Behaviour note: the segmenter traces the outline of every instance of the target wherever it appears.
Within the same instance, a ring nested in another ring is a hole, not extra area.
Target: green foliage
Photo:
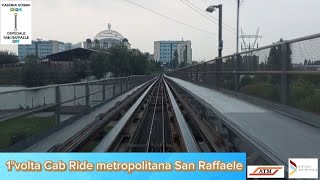
[[[272,76],[265,74],[256,74],[255,76],[254,74],[253,81],[254,82],[271,82],[271,80]]]
[[[281,60],[281,48],[279,46],[275,46],[271,48],[270,51],[267,63],[268,65],[268,69],[271,70],[275,71],[278,70],[278,71],[281,70],[282,63]]]
[[[146,56],[138,49],[129,49],[123,45],[113,46],[108,49],[100,49],[100,51],[92,54],[89,58],[89,62],[81,61],[74,61],[74,66],[68,71],[51,68],[45,64],[41,64],[38,57],[34,55],[28,55],[25,59],[25,63],[20,71],[17,67],[17,73],[3,73],[0,71],[1,78],[0,79],[0,84],[20,84],[20,82],[27,87],[40,86],[48,84],[58,84],[78,81],[90,75],[95,75],[98,79],[103,77],[107,72],[112,72],[115,77],[119,76],[138,75],[158,74],[163,72],[160,62],[148,61]],[[8,79],[15,79],[13,83],[9,83]]]
[[[173,59],[172,60],[170,63],[171,63],[171,67],[172,69],[176,69],[177,68],[179,64],[178,60],[179,56],[177,50],[175,50]]]
[[[298,76],[293,78],[292,82],[289,88],[289,93],[290,91],[288,102],[291,105],[300,109],[301,109],[317,113],[320,113],[320,89],[318,83],[313,82],[314,78],[308,79],[309,76]],[[269,100],[271,100],[279,102],[280,98],[279,92],[278,85],[268,83],[272,77],[272,75],[266,76],[268,75],[255,75],[253,78],[249,76],[243,76],[241,79],[241,87],[240,91],[245,93],[251,95],[263,98]]]
[[[54,116],[46,117],[34,117],[31,116],[27,117],[20,117],[12,119],[2,122],[0,122],[0,149],[12,145],[20,140],[24,140],[23,139],[33,135],[38,134],[47,130],[55,126],[55,120]]]
[[[19,62],[18,58],[14,53],[7,51],[0,51],[0,68],[2,65],[9,64],[14,64],[18,62]]]
[[[224,81],[223,86],[224,84],[224,88],[232,90],[233,88],[234,90],[234,75],[232,74],[223,74],[222,77],[220,75],[220,79],[221,77]]]
[[[289,101],[290,99],[290,104],[294,105],[295,106],[299,106],[299,105],[303,99],[304,99],[308,96],[312,95],[315,91],[314,86],[311,82],[302,80],[299,80],[292,83],[290,90],[291,88],[290,96]]]
[[[24,60],[26,62],[32,62],[40,60],[39,59],[37,55],[31,54],[32,55],[27,55]]]
[[[223,66],[225,71],[232,71],[234,70],[236,66],[236,62],[235,57],[232,56],[232,57],[227,58],[226,61]],[[240,57],[240,63],[241,61],[241,55]]]
[[[109,58],[107,54],[103,52],[96,52],[98,53],[93,53],[89,58],[91,70],[92,70],[92,74],[98,78],[99,79],[103,77],[106,72],[108,72],[109,68]]]
[[[255,55],[244,55],[239,57],[239,66],[241,67],[239,67],[241,71],[254,71],[258,70],[259,66],[259,57]],[[234,57],[231,57],[232,61],[233,60],[232,58]]]
[[[146,74],[162,74],[164,72],[162,66],[161,68],[161,64],[160,62],[156,62],[153,60],[149,61],[148,62],[148,70]]]
[[[320,112],[320,90],[317,91],[313,94],[309,96],[308,96],[300,101],[299,106],[301,108],[309,111],[314,112],[319,114]]]
[[[0,68],[0,85],[17,85],[21,84],[21,69],[19,68]]]
[[[187,63],[186,62],[182,62],[179,64],[179,68],[182,68],[187,66]]]
[[[39,86],[46,85],[47,83],[49,71],[49,69],[47,65],[40,64],[35,57],[36,56],[27,56],[26,59],[26,61],[22,69],[22,80],[23,84],[29,87]]]
[[[316,75],[296,75],[292,78],[294,82],[295,81],[307,81],[313,84],[315,84],[313,85],[320,89],[320,76]]]
[[[311,81],[309,81],[304,78],[299,78],[293,82],[290,88],[290,94],[289,103],[293,106],[298,107],[298,108],[313,112],[320,113],[320,90],[318,86],[314,83]]]
[[[75,61],[71,71],[73,75],[73,79],[76,80],[78,80],[86,78],[88,75],[88,64],[85,62],[79,61]]]
[[[283,62],[282,57],[284,56],[289,57],[285,60],[287,61],[286,63],[288,66],[287,70],[291,69],[291,55],[292,53],[289,45],[288,45],[286,50],[287,54],[281,54],[283,53],[281,48],[283,47],[279,46],[275,46],[270,49],[270,51],[267,63],[268,70],[274,71],[278,71],[282,70]],[[274,84],[279,84],[280,82],[280,78],[281,76],[277,74],[273,75],[272,74],[271,82]],[[281,38],[279,42],[283,42],[283,40]]]
[[[129,64],[130,68],[129,68],[131,72],[129,73],[137,75],[142,75],[147,74],[148,69],[149,69],[148,65],[149,65],[147,60],[143,53],[141,52],[137,49],[132,49],[130,52],[130,59]]]
[[[248,75],[244,75],[246,76],[242,76],[240,82],[240,86],[242,87],[253,83],[254,79],[250,76]]]
[[[132,74],[132,71],[130,67],[130,60],[133,54],[131,54],[129,50],[126,46],[119,45],[117,46],[113,46],[106,51],[109,53],[110,62],[111,72],[113,72],[114,76],[126,76]]]
[[[263,83],[262,82],[260,83],[252,84],[245,86],[240,89],[241,92],[251,95],[263,98],[268,100],[279,101],[280,97],[279,96],[279,92],[278,87],[271,84]]]
[[[118,46],[112,46],[111,48],[102,50],[100,52],[92,54],[89,59],[90,63],[91,70],[93,75],[100,79],[104,74],[108,72],[112,72],[114,76],[115,76],[142,75],[152,74],[162,72],[161,68],[161,64],[153,61],[148,61],[146,56],[138,49],[129,49],[125,46],[120,45]]]
[[[61,84],[75,82],[80,80],[81,79],[77,78],[73,71],[60,71],[56,69],[49,69],[49,72],[47,78],[47,84]]]

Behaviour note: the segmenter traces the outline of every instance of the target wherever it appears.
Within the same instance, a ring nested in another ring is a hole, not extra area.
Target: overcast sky
[[[153,41],[158,40],[192,40],[193,60],[208,60],[217,56],[217,41],[218,25],[205,18],[184,4],[179,0],[130,0],[157,12],[200,29],[214,33],[212,34],[196,30],[169,20],[152,13],[134,5],[124,0],[33,0],[33,20],[32,25],[33,39],[38,38],[46,40],[56,40],[75,43],[82,41],[88,38],[92,38],[101,31],[107,28],[107,23],[112,23],[112,29],[117,31],[127,38],[132,45],[132,48],[138,48],[143,51],[153,53]],[[260,33],[263,37],[258,46],[268,45],[280,39],[290,39],[320,32],[320,0],[244,0],[241,6],[240,15],[240,26],[247,34],[255,34],[258,27],[260,27]],[[187,0],[204,10],[210,5],[223,4],[223,18],[224,24],[236,28],[236,0]],[[236,35],[230,27],[226,27],[223,32],[224,46],[223,54],[227,55],[235,52]],[[0,49],[7,49],[16,52],[18,47],[5,45],[0,45]],[[218,18],[218,13],[214,12],[209,15]]]

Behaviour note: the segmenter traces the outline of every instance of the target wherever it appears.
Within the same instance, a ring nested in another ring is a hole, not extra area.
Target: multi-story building
[[[181,40],[183,41],[155,41],[154,44],[154,57],[155,61],[159,61],[163,63],[167,63],[171,62],[174,58],[174,54],[176,50],[178,53],[178,58],[179,64],[182,62],[186,62],[187,64],[191,64],[192,62],[192,54],[191,41],[185,41]]]
[[[183,62],[185,62],[185,64],[192,64],[192,56],[191,41],[183,41],[183,43],[178,44],[177,48],[178,56],[178,60],[179,64]]]
[[[24,61],[26,56],[29,55],[36,55],[40,58],[44,58],[48,55],[59,52],[65,51],[71,49],[71,43],[66,43],[58,41],[53,40],[43,41],[45,40],[42,40],[38,41],[32,41],[32,44],[28,45],[18,45],[18,53],[19,59],[20,61]]]

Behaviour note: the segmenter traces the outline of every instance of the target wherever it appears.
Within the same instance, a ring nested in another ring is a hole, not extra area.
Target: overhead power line
[[[208,17],[201,13],[203,12],[196,9],[191,5],[189,5],[186,1],[180,0],[179,1],[186,5],[190,8],[197,12],[198,13],[202,16],[209,20],[210,21],[217,24],[217,22],[212,19]]]
[[[183,25],[199,31],[207,33],[214,35],[216,35],[215,33],[202,29],[198,28],[193,26],[180,21],[165,15],[159,13],[153,10],[147,8],[130,0],[123,0],[126,1],[137,6],[146,10],[162,17],[170,20]]]
[[[194,7],[194,8],[191,9],[197,8],[195,9],[199,10],[197,12],[202,15],[204,16],[203,14],[198,12],[199,11],[204,12],[206,15],[207,13],[207,12],[195,5],[191,2],[188,0],[184,0],[185,2],[189,3],[190,5]],[[223,23],[225,29],[231,32],[235,32],[236,29],[233,27],[227,24]],[[212,16],[207,15],[210,17],[210,20],[214,20],[213,19],[216,21],[211,21],[217,24],[219,20],[216,18]],[[187,4],[183,2],[183,0],[179,0],[180,1],[184,3],[185,4]],[[208,18],[207,16],[206,18]],[[230,29],[227,29],[228,28]]]

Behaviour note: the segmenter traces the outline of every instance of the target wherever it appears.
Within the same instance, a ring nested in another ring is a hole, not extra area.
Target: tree
[[[131,53],[130,52],[126,46],[121,45],[117,45],[109,48],[107,51],[109,55],[110,59],[110,67],[112,71],[115,76],[125,76],[130,75],[132,74],[132,70],[130,67],[130,60],[133,54]]]
[[[34,62],[39,60],[38,56],[34,54],[29,54],[31,55],[27,55],[24,60],[26,62]]]
[[[105,73],[109,71],[109,56],[104,52],[98,52],[94,53],[89,57],[90,65],[92,71],[92,75],[93,75],[98,79],[102,78],[105,74]]]
[[[182,68],[187,66],[187,63],[186,62],[182,62],[179,64],[179,68]]]
[[[46,85],[45,84],[48,82],[48,66],[40,63],[35,55],[28,55],[26,58],[26,62],[23,67],[22,70],[22,80],[23,84],[29,87]]]
[[[131,73],[136,75],[140,75],[147,74],[148,68],[148,62],[147,58],[140,50],[136,49],[133,49],[129,52],[131,53],[130,58],[131,56],[129,63],[130,61],[130,65]]]
[[[271,48],[270,51],[267,63],[268,65],[268,70],[277,71],[281,70],[281,64],[282,66],[281,57],[281,50],[279,46],[275,46]]]
[[[0,51],[0,67],[7,64],[14,64],[18,62],[19,62],[18,58],[14,53],[7,51]]]
[[[171,65],[172,69],[176,69],[177,68],[179,64],[178,59],[179,57],[178,52],[179,51],[175,50],[173,60],[172,59]]]
[[[147,61],[148,63],[148,67],[146,73],[147,74],[156,74],[163,73],[163,69],[160,62],[157,62],[153,60],[149,61]]]
[[[141,75],[152,74],[158,72],[162,72],[161,68],[161,64],[153,61],[148,61],[147,57],[138,49],[129,49],[125,46],[121,45],[111,46],[109,49],[101,49],[100,52],[94,53],[89,58],[90,62],[90,66],[92,71],[92,74],[98,78],[102,78],[104,74],[108,72],[112,72],[114,76]]]
[[[287,54],[282,54],[282,48],[285,46],[275,46],[270,49],[270,51],[267,63],[268,69],[268,70],[275,71],[280,71],[282,70],[283,62],[284,64],[282,57],[287,57],[286,62],[287,60],[286,64],[288,65],[286,70],[292,69],[291,68],[292,64],[291,63],[291,50],[289,45],[288,45],[286,50]],[[276,74],[271,76],[271,83],[275,84],[279,84],[280,82],[280,75]],[[279,42],[283,42],[283,38],[282,40],[281,38]]]
[[[72,72],[75,80],[78,80],[86,78],[88,75],[88,64],[89,63],[80,61],[76,61],[75,60],[74,65],[72,68]]]
[[[183,54],[184,65],[185,64],[187,64],[187,49],[184,49]],[[180,62],[180,64],[181,64],[181,63]]]

